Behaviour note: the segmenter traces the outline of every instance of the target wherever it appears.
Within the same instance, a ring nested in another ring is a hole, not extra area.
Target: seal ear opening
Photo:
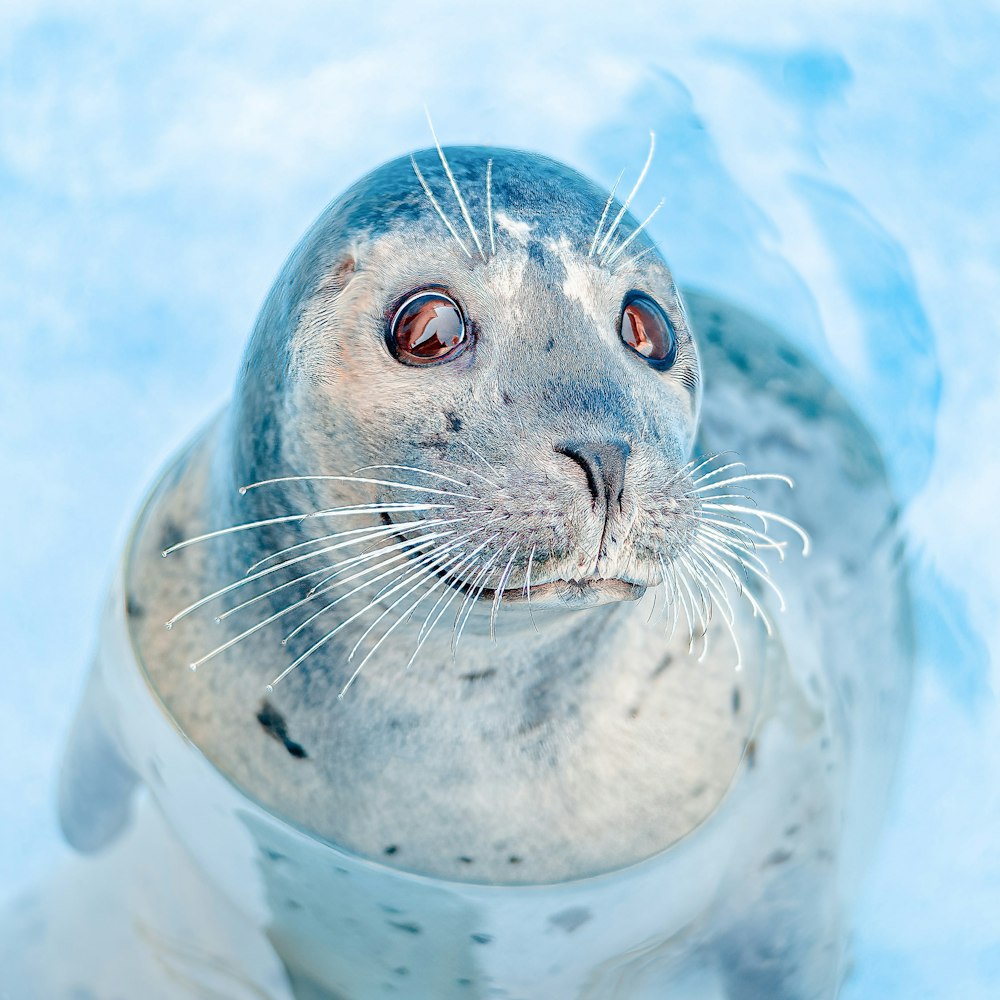
[[[82,853],[94,853],[110,843],[127,824],[131,816],[131,803],[133,792],[139,781],[137,774],[125,763],[114,741],[103,724],[101,710],[104,699],[98,670],[93,669],[85,693],[74,720],[60,770],[58,793],[58,813],[60,828],[68,843]]]

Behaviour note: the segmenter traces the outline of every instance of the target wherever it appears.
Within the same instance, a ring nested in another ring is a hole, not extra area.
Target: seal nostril
[[[602,442],[565,441],[555,446],[553,450],[574,460],[584,470],[595,507],[602,503],[606,511],[614,504],[621,506],[625,480],[626,463],[632,449],[625,441],[615,440]]]

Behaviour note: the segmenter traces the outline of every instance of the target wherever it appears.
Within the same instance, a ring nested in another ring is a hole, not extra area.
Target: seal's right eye
[[[424,290],[410,295],[400,304],[391,317],[388,329],[388,342],[394,356],[403,363],[413,365],[427,365],[451,360],[464,351],[469,339],[461,308],[448,294],[438,290]]]

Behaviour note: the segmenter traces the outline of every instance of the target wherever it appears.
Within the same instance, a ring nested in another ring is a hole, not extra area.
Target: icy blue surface
[[[290,3],[278,14],[219,5],[9,4],[0,10],[0,530],[3,635],[0,746],[0,898],[44,871],[61,849],[51,808],[54,768],[95,635],[97,609],[131,513],[158,464],[225,398],[256,309],[285,254],[329,198],[377,162],[428,142],[421,105],[430,105],[444,141],[524,146],[565,159],[609,185],[623,167],[634,178],[652,128],[658,134],[658,156],[635,209],[641,218],[664,196],[653,228],[682,282],[721,291],[782,327],[823,363],[875,428],[909,508],[922,669],[894,808],[857,914],[854,970],[844,997],[975,999],[1000,996],[1000,719],[996,657],[1000,644],[1000,536],[996,530],[1000,251],[1000,17],[984,3],[826,3],[809,12],[796,3],[744,4],[575,4],[572,17],[545,15],[537,3],[512,0],[496,6],[394,3],[325,11]]]

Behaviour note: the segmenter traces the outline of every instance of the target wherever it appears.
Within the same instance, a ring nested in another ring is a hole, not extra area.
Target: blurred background
[[[535,149],[566,161],[607,185],[639,173],[652,129],[658,135],[657,158],[634,209],[640,219],[665,197],[652,228],[682,284],[721,293],[782,329],[815,357],[871,424],[906,507],[921,650],[913,710],[891,815],[857,913],[853,971],[843,997],[973,999],[1000,996],[1000,615],[1000,537],[994,527],[1000,411],[997,305],[1000,272],[1000,10],[992,3],[905,1],[762,4],[583,2],[546,10],[535,0],[506,0],[502,5],[396,2],[360,5],[143,3],[21,3],[0,6],[0,675],[0,903],[58,862],[63,851],[54,819],[54,771],[96,636],[98,611],[131,518],[158,466],[226,399],[255,313],[286,254],[329,199],[381,161],[430,143],[422,105],[429,105],[443,143],[486,143]]]

